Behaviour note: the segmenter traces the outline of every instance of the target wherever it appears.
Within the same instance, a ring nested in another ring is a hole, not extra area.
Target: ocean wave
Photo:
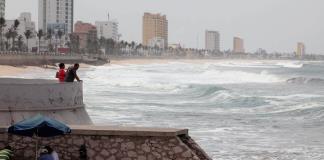
[[[319,78],[315,78],[299,77],[294,77],[296,78],[291,78],[286,81],[287,83],[298,84],[324,84],[324,79]]]
[[[210,83],[219,84],[230,84],[249,83],[273,83],[282,82],[282,79],[275,75],[269,74],[266,70],[262,71],[259,73],[248,72],[242,71],[230,71],[212,70],[208,70],[210,71],[205,71],[201,76],[209,80],[208,82]],[[200,83],[203,82],[200,79]]]
[[[275,65],[277,65],[281,66],[285,68],[303,68],[304,67],[304,63],[298,62],[280,62]]]

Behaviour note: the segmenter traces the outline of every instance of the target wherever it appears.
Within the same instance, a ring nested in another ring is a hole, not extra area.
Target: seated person
[[[50,146],[45,146],[45,147],[48,151],[48,153],[52,156],[54,160],[59,160],[59,158],[57,152],[53,150]]]
[[[65,64],[64,63],[60,63],[59,66],[60,69],[59,70],[56,74],[56,78],[60,79],[59,80],[59,82],[65,82],[65,73],[66,75],[65,70]]]
[[[75,64],[74,65],[74,66],[68,68],[68,69],[65,76],[65,82],[74,82],[75,78],[79,83],[81,81],[78,76],[77,73],[78,68],[79,70],[79,64],[77,63]]]
[[[40,154],[40,158],[39,156],[38,160],[54,160],[53,156],[52,156],[46,148],[42,148]]]

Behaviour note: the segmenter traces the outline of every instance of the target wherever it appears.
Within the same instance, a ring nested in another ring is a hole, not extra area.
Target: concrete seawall
[[[9,125],[39,114],[54,118],[65,123],[70,124],[78,125],[83,124],[92,124],[92,123],[85,109],[85,105],[83,103],[83,90],[82,83],[58,83],[57,81],[47,80],[30,80],[22,79],[0,78],[0,125]]]
[[[79,159],[79,150],[81,145],[85,145],[87,149],[88,160],[172,160],[212,160],[208,156],[188,135],[188,130],[184,129],[170,129],[148,128],[121,127],[93,126],[71,126],[72,132],[70,135],[54,137],[55,138],[38,138],[39,145],[49,145],[54,148],[56,152],[58,152],[60,160],[75,160]],[[0,127],[0,147],[3,147],[8,144],[14,147],[15,160],[35,159],[35,149],[36,139],[33,138],[9,135],[5,132],[7,127]],[[190,140],[190,144],[186,143]]]
[[[13,147],[14,153],[14,160],[26,160],[35,159],[36,141],[41,145],[49,145],[55,149],[60,155],[60,160],[75,160],[79,159],[79,150],[82,144],[87,147],[88,160],[187,160],[211,160],[208,156],[193,139],[189,137],[187,129],[138,128],[134,127],[122,127],[94,126],[86,111],[83,101],[83,84],[78,82],[74,83],[60,83],[56,81],[35,79],[23,79],[1,78],[0,83],[0,148],[9,145]],[[39,113],[65,123],[72,128],[72,133],[68,135],[48,138],[33,138],[13,135],[7,133],[8,126],[23,120],[33,117]]]

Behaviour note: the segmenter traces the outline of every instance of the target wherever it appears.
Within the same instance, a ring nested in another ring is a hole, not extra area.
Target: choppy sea
[[[84,99],[88,112],[95,123],[101,125],[111,125],[188,128],[190,129],[190,134],[213,159],[222,160],[324,160],[324,62],[284,61],[203,61],[189,62],[173,60],[166,63],[161,63],[97,66],[79,70],[80,77],[84,80]],[[27,78],[53,78],[56,72],[52,70],[39,70],[32,73],[25,73],[17,76]]]

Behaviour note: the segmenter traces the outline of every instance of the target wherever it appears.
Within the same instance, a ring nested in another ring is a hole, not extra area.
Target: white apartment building
[[[0,17],[5,17],[5,0],[0,0]]]
[[[104,37],[104,38],[108,39],[112,39],[116,41],[118,41],[120,36],[118,32],[118,22],[116,21],[96,21],[95,24],[97,28],[97,34],[98,38]]]
[[[220,36],[219,32],[215,31],[208,31],[208,29],[205,33],[205,48],[206,50],[215,51],[219,51],[220,49]]]
[[[28,41],[28,48],[35,47],[37,39],[36,34],[35,22],[33,22],[31,17],[31,13],[27,12],[24,12],[20,14],[21,15],[17,18],[19,21],[19,25],[17,29],[18,36],[22,36],[25,44],[27,41],[25,36],[25,32],[28,30],[30,30],[32,33],[31,37]],[[4,28],[4,32],[6,32],[11,28],[15,25],[14,24],[15,20],[6,20],[6,27]]]
[[[39,25],[39,29],[41,29],[46,33],[49,29],[56,30],[54,29],[59,30],[58,29],[62,31],[66,34],[69,34],[73,32],[73,27],[74,13],[73,15],[74,9],[74,0],[39,0],[39,19],[38,21]]]
[[[158,37],[154,38],[150,40],[148,46],[155,48],[156,47],[162,49],[166,47],[167,47],[165,41],[165,39],[161,37]]]

